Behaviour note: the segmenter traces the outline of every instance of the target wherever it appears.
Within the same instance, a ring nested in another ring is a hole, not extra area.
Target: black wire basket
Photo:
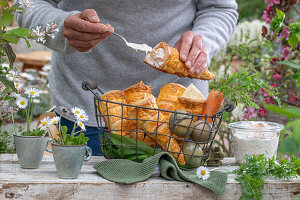
[[[106,99],[102,99],[98,92],[103,93],[97,86],[84,82],[81,87],[85,90],[91,91],[94,95],[94,101],[96,118],[99,131],[100,149],[106,159],[127,159],[141,162],[146,158],[162,151],[171,153],[181,169],[192,169],[203,165],[208,159],[212,144],[218,131],[222,121],[222,116],[224,111],[231,112],[235,106],[232,102],[227,104],[218,112],[210,116],[192,114],[182,111],[172,111],[127,104],[110,101]],[[147,119],[131,118],[123,115],[123,109],[134,109],[138,117],[138,112],[150,110],[158,114],[154,119]],[[99,105],[102,101],[106,105],[118,105],[122,109],[121,115],[109,114],[107,109],[106,113],[101,112]],[[151,131],[140,129],[140,124],[151,123],[152,127]],[[121,124],[116,128],[110,127],[110,119],[118,120]],[[131,122],[136,125],[134,129],[126,129],[125,122]],[[161,113],[171,116],[169,121],[159,119]],[[164,125],[164,131],[159,131]],[[108,124],[107,128],[104,124]]]

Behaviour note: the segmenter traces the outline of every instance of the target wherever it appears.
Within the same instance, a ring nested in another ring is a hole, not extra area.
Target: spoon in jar
[[[147,53],[152,51],[152,47],[151,47],[146,44],[139,44],[126,42],[128,41],[122,36],[116,33],[109,30],[106,30],[111,33],[112,33],[117,36],[121,38],[125,42],[127,46],[131,48],[133,50],[137,52],[145,52],[147,55]]]

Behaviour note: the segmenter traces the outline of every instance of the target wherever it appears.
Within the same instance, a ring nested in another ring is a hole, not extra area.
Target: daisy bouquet
[[[34,88],[30,88],[30,89],[25,90],[25,92],[23,96],[22,97],[19,93],[15,95],[16,99],[16,105],[17,105],[19,109],[25,109],[26,117],[26,126],[25,131],[23,127],[21,128],[19,128],[18,133],[19,133],[24,136],[41,136],[45,134],[45,131],[41,129],[30,129],[30,125],[32,121],[33,112],[35,103],[34,102],[39,96],[40,93],[38,89]],[[13,112],[11,112],[12,120],[14,128],[15,133],[17,133],[14,121],[14,117]]]
[[[62,115],[66,115],[75,119],[75,121],[72,129],[69,135],[68,132],[68,127],[66,126],[62,126],[61,123],[61,117],[57,116],[55,112],[53,112],[56,106],[54,106],[47,112],[52,112],[56,115],[52,118],[46,117],[42,120],[40,125],[39,126],[40,129],[45,130],[48,132],[54,143],[58,144],[59,145],[84,145],[88,141],[88,137],[85,137],[84,133],[86,130],[85,125],[84,123],[89,120],[88,116],[83,109],[76,107],[72,108],[71,111],[73,115],[74,116],[70,116],[70,113],[68,109],[62,106],[58,107],[62,111]],[[58,134],[54,134],[54,133],[50,128],[51,125],[56,125]]]

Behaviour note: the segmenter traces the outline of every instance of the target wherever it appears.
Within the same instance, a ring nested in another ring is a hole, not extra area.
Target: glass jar
[[[236,162],[240,164],[245,161],[245,155],[255,155],[264,154],[265,157],[268,158],[276,157],[279,140],[280,132],[284,127],[283,125],[274,122],[258,121],[241,121],[237,122],[231,123],[227,126],[232,130],[233,136],[233,141],[232,145]]]

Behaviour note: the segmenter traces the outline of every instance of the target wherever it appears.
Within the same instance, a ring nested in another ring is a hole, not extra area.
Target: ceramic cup
[[[57,176],[60,178],[67,179],[74,179],[78,177],[80,173],[82,167],[83,161],[87,161],[91,159],[92,155],[92,150],[86,145],[71,146],[65,145],[56,145],[58,144],[51,143],[52,149],[53,150],[47,149],[48,152],[53,153],[54,161],[56,168],[57,172]]]
[[[45,151],[49,142],[53,141],[48,137],[34,136],[25,136],[14,134],[14,140],[16,148],[16,151],[21,168],[30,169],[34,169],[39,167]]]

